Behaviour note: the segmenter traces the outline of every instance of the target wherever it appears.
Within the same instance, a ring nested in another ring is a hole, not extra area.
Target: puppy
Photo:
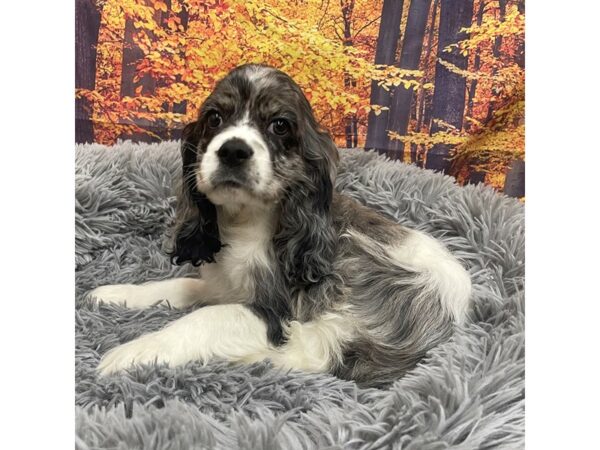
[[[173,367],[189,362],[216,359],[247,363],[269,359],[277,367],[314,372],[326,372],[370,386],[390,383],[412,368],[431,349],[451,335],[454,325],[465,320],[472,285],[468,273],[441,243],[422,233],[401,226],[334,190],[338,152],[329,134],[316,122],[310,105],[297,84],[281,71],[263,65],[245,65],[235,69],[220,81],[201,107],[198,120],[184,127],[182,149],[183,170],[171,256],[174,263],[201,266],[199,278],[182,278],[136,285],[118,285],[95,288],[90,295],[106,303],[123,303],[132,308],[144,308],[166,299],[173,307],[203,306],[156,332],[147,334],[111,350],[101,359],[99,370],[104,376],[141,363],[165,363]]]

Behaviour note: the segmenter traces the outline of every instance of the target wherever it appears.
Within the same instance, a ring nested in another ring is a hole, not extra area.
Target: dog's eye
[[[269,126],[269,131],[270,131],[276,135],[280,136],[284,136],[289,133],[290,129],[290,125],[288,121],[280,118],[278,119],[273,120]]]
[[[223,121],[221,115],[217,112],[213,112],[208,116],[207,123],[209,127],[209,128],[214,129],[218,128],[222,123]]]

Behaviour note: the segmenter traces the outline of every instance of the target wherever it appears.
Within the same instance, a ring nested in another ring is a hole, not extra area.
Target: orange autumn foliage
[[[102,15],[97,47],[95,89],[77,89],[76,96],[86,98],[91,107],[95,142],[110,144],[126,138],[153,140],[179,137],[178,131],[196,116],[199,106],[219,79],[235,66],[252,62],[272,65],[290,74],[304,90],[321,122],[330,130],[339,146],[346,146],[348,139],[348,120],[356,122],[356,144],[364,147],[369,110],[378,115],[385,107],[370,104],[371,84],[373,80],[392,93],[397,89],[415,88],[408,131],[404,136],[388,129],[390,139],[400,139],[424,156],[434,143],[443,142],[453,145],[453,174],[463,182],[474,169],[487,172],[486,181],[497,187],[502,187],[504,171],[511,160],[524,158],[524,70],[522,61],[524,44],[524,18],[521,1],[506,0],[501,14],[498,0],[475,0],[473,21],[467,39],[450,45],[445,51],[466,54],[469,62],[466,71],[447,66],[467,80],[465,113],[462,129],[430,134],[431,120],[423,120],[431,106],[437,58],[437,30],[440,16],[433,23],[430,11],[426,35],[432,35],[432,50],[427,57],[423,52],[418,70],[406,70],[393,65],[377,67],[374,63],[383,0],[97,0]],[[406,27],[410,0],[404,0],[398,55]],[[407,150],[404,161],[411,162],[411,154]],[[433,0],[431,11],[440,3]]]

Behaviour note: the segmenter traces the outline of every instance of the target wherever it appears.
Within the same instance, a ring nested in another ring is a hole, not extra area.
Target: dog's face
[[[304,136],[317,126],[308,102],[300,89],[288,75],[269,67],[252,65],[247,65],[236,69],[220,82],[201,107],[199,119],[194,126],[197,140],[195,178],[197,189],[218,205],[237,203],[267,203],[280,200],[287,186],[299,177],[305,176]]]
[[[278,258],[284,264],[286,276],[312,284],[330,269],[322,262],[330,259],[334,244],[329,211],[333,196],[333,187],[339,155],[331,137],[316,121],[309,103],[299,87],[289,76],[273,68],[257,65],[245,65],[235,69],[220,81],[201,107],[198,120],[184,127],[182,141],[183,187],[178,203],[174,248],[170,253],[175,262],[182,263],[189,261],[195,264],[214,261],[214,256],[221,248],[217,206],[223,206],[230,211],[239,211],[241,206],[253,208],[269,208],[276,212],[277,224],[273,241]]]

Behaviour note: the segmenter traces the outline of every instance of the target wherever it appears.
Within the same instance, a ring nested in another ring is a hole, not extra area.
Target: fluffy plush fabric
[[[384,390],[358,388],[353,382],[343,381],[330,376],[278,371],[265,362],[245,367],[216,362],[208,365],[190,364],[182,368],[141,367],[117,376],[99,378],[94,370],[104,352],[145,332],[156,330],[186,313],[161,305],[140,312],[83,301],[83,293],[98,285],[128,282],[135,283],[189,274],[193,268],[172,266],[161,249],[164,231],[174,211],[173,185],[181,170],[178,143],[170,142],[155,145],[124,143],[109,148],[97,145],[79,146],[76,151],[76,409],[77,448],[84,449],[100,448],[123,449],[324,449],[455,449],[514,448],[523,447],[524,423],[524,213],[522,205],[483,186],[458,187],[451,178],[385,159],[370,152],[343,149],[337,188],[404,224],[425,231],[444,241],[469,269],[474,284],[472,320],[449,341],[435,349],[416,369]]]

